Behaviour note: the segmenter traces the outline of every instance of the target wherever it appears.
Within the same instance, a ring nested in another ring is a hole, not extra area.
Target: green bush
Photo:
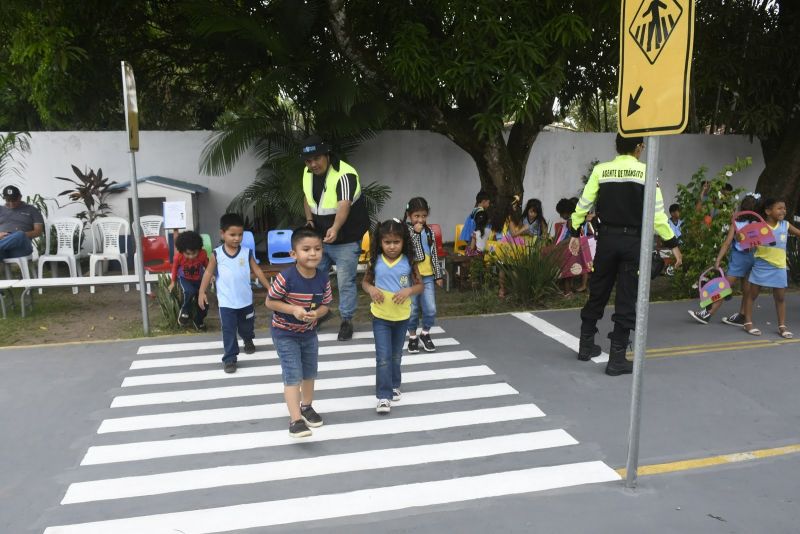
[[[557,282],[560,270],[560,254],[553,252],[553,248],[542,241],[528,242],[524,245],[506,245],[500,259],[497,263],[498,270],[503,276],[506,293],[511,297],[523,304],[539,304],[544,298],[557,291]]]
[[[734,174],[748,167],[751,163],[750,157],[738,160],[734,164],[726,166],[713,178],[706,178],[707,168],[701,167],[691,178],[687,185],[678,184],[677,202],[681,207],[682,223],[681,250],[683,257],[683,266],[675,271],[672,281],[672,290],[674,298],[697,296],[697,284],[700,273],[713,266],[719,249],[727,234],[733,213],[737,210],[742,194],[741,188],[727,194],[723,188]],[[708,191],[705,199],[701,199],[704,180],[709,182]]]
[[[791,235],[787,242],[787,264],[789,271],[790,280],[795,283],[800,283],[800,239]]]
[[[156,297],[162,316],[162,327],[167,330],[178,330],[179,327],[177,322],[181,306],[178,292],[177,285],[170,291],[169,286],[171,282],[171,276],[168,274],[159,274],[156,290]]]

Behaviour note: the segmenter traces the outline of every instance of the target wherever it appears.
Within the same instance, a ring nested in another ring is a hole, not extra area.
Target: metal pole
[[[630,423],[628,441],[628,453],[626,465],[626,487],[633,488],[636,484],[638,464],[641,415],[641,395],[646,345],[649,308],[650,278],[652,254],[657,168],[660,136],[647,137],[647,156],[641,241],[635,328],[633,378],[631,394]]]
[[[139,278],[140,300],[144,335],[149,336],[149,323],[147,305],[146,289],[143,256],[141,249],[141,234],[138,198],[138,188],[135,158],[135,152],[131,151],[130,154],[131,178],[132,201],[133,215],[133,232],[135,247],[138,253],[135,256],[135,269]]]

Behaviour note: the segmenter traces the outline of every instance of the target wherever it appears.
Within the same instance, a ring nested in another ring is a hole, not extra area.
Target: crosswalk
[[[219,341],[140,346],[109,406],[77,469],[70,475],[63,501],[49,516],[45,534],[210,533],[276,526],[456,503],[618,480],[618,474],[586,449],[568,432],[553,425],[543,411],[439,327],[432,332],[439,351],[403,356],[403,396],[386,418],[375,414],[373,333],[357,331],[351,343],[338,343],[334,334],[320,334],[320,362],[314,406],[326,422],[307,439],[289,438],[280,369],[269,339],[256,339],[259,352],[240,356],[240,368],[234,375],[221,372]]]

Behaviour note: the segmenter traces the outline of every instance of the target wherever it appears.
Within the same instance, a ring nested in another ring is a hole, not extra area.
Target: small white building
[[[137,178],[140,216],[151,215],[163,215],[163,202],[181,201],[185,202],[186,212],[187,230],[198,231],[199,227],[198,194],[208,193],[208,187],[180,180],[159,176],[149,176]],[[132,196],[130,190],[130,180],[111,187],[115,194],[111,195],[108,202],[114,215],[125,217],[129,220],[133,221],[132,202]]]

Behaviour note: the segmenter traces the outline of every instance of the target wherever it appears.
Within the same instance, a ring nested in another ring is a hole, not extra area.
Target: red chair
[[[433,233],[436,246],[436,249],[442,269],[445,273],[446,289],[448,292],[450,288],[450,275],[446,268],[446,264],[445,262],[447,255],[446,251],[444,250],[443,243],[442,233],[440,225],[436,224],[428,224],[429,227]]]
[[[429,227],[432,231],[434,235],[436,245],[437,253],[440,258],[444,258],[446,255],[443,245],[442,231],[440,225],[436,224],[430,224]]]
[[[153,273],[166,273],[171,271],[171,264],[169,260],[169,246],[166,237],[160,236],[143,237],[141,241],[141,247],[143,258],[144,269],[148,272]]]

